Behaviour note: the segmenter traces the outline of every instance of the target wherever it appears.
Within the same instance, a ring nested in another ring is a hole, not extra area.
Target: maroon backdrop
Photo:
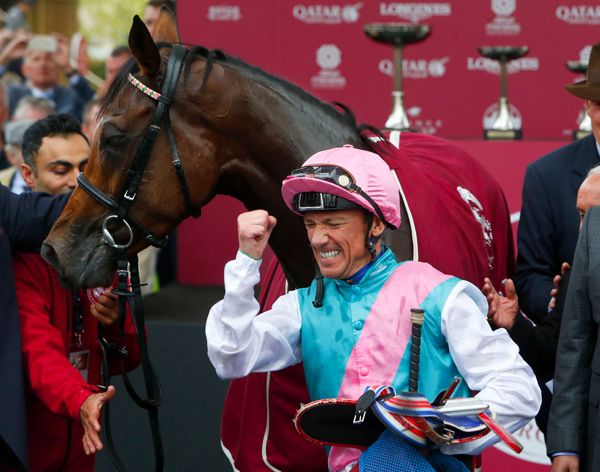
[[[600,22],[600,6],[588,1],[532,0],[465,0],[401,2],[357,1],[232,0],[227,2],[192,0],[178,0],[178,15],[182,36],[186,42],[221,49],[269,72],[287,79],[325,101],[341,101],[354,110],[359,122],[382,126],[391,111],[392,67],[392,47],[375,43],[363,34],[363,24],[374,22],[412,22],[432,25],[431,35],[423,43],[406,47],[404,60],[406,106],[412,126],[418,130],[454,140],[481,162],[495,175],[504,190],[516,226],[521,203],[521,186],[526,165],[542,155],[565,144],[576,125],[583,102],[564,91],[563,85],[583,78],[566,69],[566,61],[583,59],[591,44],[598,40],[596,31]],[[222,267],[236,251],[235,216],[244,209],[238,201],[225,197],[218,197],[204,209],[202,219],[184,222],[179,231],[179,282],[217,286],[223,284]],[[485,142],[481,140],[484,117],[493,116],[498,97],[499,80],[497,63],[480,57],[476,48],[483,45],[529,46],[529,54],[509,65],[509,98],[514,115],[522,120],[524,141],[518,142]],[[546,466],[534,465],[544,461],[543,440],[535,427],[529,426],[518,434],[527,445],[524,456],[516,460],[496,448],[486,453],[485,470],[489,472],[511,469],[515,472],[547,470]]]
[[[480,57],[476,48],[483,45],[527,45],[530,51],[527,57],[511,62],[509,80],[509,99],[522,116],[524,138],[529,139],[564,139],[575,125],[582,102],[564,91],[563,86],[579,77],[565,67],[566,61],[579,59],[582,49],[599,40],[597,29],[600,22],[600,5],[584,0],[468,0],[397,2],[364,1],[240,0],[227,2],[192,0],[178,0],[178,10],[183,39],[188,42],[222,49],[270,72],[288,79],[325,101],[338,100],[351,107],[362,122],[382,125],[390,112],[392,47],[373,42],[363,34],[363,25],[372,22],[417,22],[431,25],[431,35],[424,42],[406,47],[404,60],[406,105],[413,127],[449,138],[477,138],[481,136],[484,112],[498,100],[499,79],[497,63]]]

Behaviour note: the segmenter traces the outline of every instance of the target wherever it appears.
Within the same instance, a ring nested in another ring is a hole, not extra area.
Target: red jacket
[[[29,465],[31,472],[60,470],[91,471],[94,467],[95,457],[84,455],[82,444],[83,430],[80,421],[80,406],[92,394],[100,391],[95,385],[100,383],[101,350],[97,338],[97,320],[90,314],[90,306],[103,289],[79,290],[80,305],[83,316],[83,332],[80,345],[74,345],[73,328],[74,308],[73,293],[61,287],[57,273],[36,254],[17,254],[14,259],[14,269],[21,327],[23,358],[28,394],[27,402]],[[129,353],[125,367],[128,371],[139,364],[139,354],[131,317],[127,316],[124,335],[122,340],[116,325],[104,330],[105,337],[127,347]],[[69,352],[89,352],[87,366],[88,383],[84,379],[82,374],[70,364]],[[110,366],[111,374],[122,371],[118,360]],[[61,468],[63,462],[68,455],[67,465]],[[71,428],[71,442],[67,445]]]

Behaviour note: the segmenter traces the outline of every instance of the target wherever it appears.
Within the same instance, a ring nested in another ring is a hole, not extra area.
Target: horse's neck
[[[304,226],[300,217],[291,213],[284,203],[281,194],[281,183],[288,171],[282,172],[275,169],[265,169],[261,164],[251,165],[247,161],[237,167],[239,174],[235,176],[228,174],[222,178],[223,184],[218,192],[230,195],[242,201],[248,210],[264,209],[277,219],[277,224],[270,238],[270,245],[281,263],[292,287],[307,286],[313,278],[312,259]]]
[[[231,195],[241,200],[248,209],[263,208],[279,220],[270,242],[293,285],[304,286],[309,284],[314,275],[312,257],[305,230],[300,217],[292,214],[282,201],[281,192],[281,183],[291,170],[299,167],[313,153],[347,143],[360,144],[358,133],[341,116],[337,116],[315,100],[307,102],[289,100],[282,100],[279,94],[272,91],[273,95],[250,104],[246,109],[248,115],[242,132],[237,131],[236,136],[243,136],[244,142],[237,146],[236,152],[241,154],[232,157],[226,171],[228,175],[222,176],[219,192]],[[255,124],[260,122],[260,132]]]

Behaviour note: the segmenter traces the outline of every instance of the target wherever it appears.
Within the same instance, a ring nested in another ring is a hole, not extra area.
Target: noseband
[[[133,241],[133,230],[138,232],[154,247],[164,247],[169,237],[160,238],[133,219],[128,213],[130,206],[135,200],[140,183],[160,129],[160,123],[164,120],[166,130],[172,153],[172,163],[179,181],[180,187],[188,213],[195,218],[201,214],[192,204],[188,186],[173,134],[169,112],[169,106],[173,103],[177,84],[183,63],[189,50],[179,45],[174,45],[168,59],[164,81],[162,86],[161,93],[156,92],[143,84],[130,73],[127,81],[145,94],[158,102],[158,106],[137,150],[131,166],[128,170],[117,199],[112,198],[92,184],[83,173],[78,175],[78,184],[95,199],[114,213],[108,216],[102,224],[102,236],[103,242],[113,249],[124,250],[128,248]],[[108,223],[112,220],[121,221],[129,234],[127,244],[118,244],[112,235]]]

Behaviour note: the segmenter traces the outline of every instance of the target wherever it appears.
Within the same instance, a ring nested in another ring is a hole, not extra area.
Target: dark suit
[[[518,246],[517,269],[514,279],[522,310],[538,324],[546,317],[553,277],[560,272],[561,262],[571,262],[578,236],[579,215],[576,206],[577,192],[588,171],[600,161],[594,137],[590,136],[561,148],[539,159],[527,167],[523,186],[521,215],[518,230]]]
[[[81,121],[84,107],[94,93],[83,78],[77,84],[68,88],[57,86],[53,88],[49,97],[55,106],[56,113],[66,113],[71,115]],[[16,107],[21,98],[32,94],[31,89],[23,85],[13,85],[8,88],[9,117],[12,117]]]
[[[597,344],[600,319],[600,207],[594,207],[587,212],[576,249],[558,345],[554,386],[554,399],[552,403],[548,428],[547,447],[549,455],[563,451],[570,451],[578,453],[581,459],[580,470],[593,471],[600,471],[600,432],[596,430],[600,425],[597,421],[600,397],[600,348]]]
[[[0,471],[3,465],[8,464],[17,470],[24,470],[27,465],[27,444],[24,385],[20,336],[20,330],[11,260],[11,245],[13,250],[37,250],[67,201],[67,194],[54,198],[47,194],[35,193],[13,194],[5,187],[0,185],[0,272],[1,276],[0,291],[0,371],[1,375],[0,390]]]

